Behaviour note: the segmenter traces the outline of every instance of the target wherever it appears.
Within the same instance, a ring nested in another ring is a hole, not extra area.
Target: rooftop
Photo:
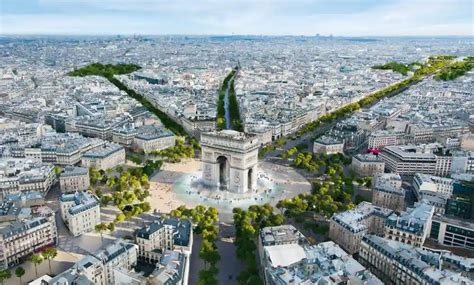
[[[400,230],[407,231],[416,234],[421,235],[427,228],[429,224],[434,213],[434,207],[427,201],[424,200],[415,204],[415,206],[411,208],[407,208],[407,211],[402,213],[398,216],[395,212],[386,219],[386,224],[394,227]]]
[[[335,282],[340,282],[344,283],[352,280],[351,284],[375,284],[379,285],[383,284],[379,279],[372,274],[363,266],[333,242],[330,241],[311,246],[302,246],[294,244],[286,245],[268,246],[264,247],[265,251],[269,254],[271,265],[266,268],[267,272],[276,284],[331,284]],[[310,266],[315,270],[306,270],[306,266]]]
[[[342,144],[343,143],[340,139],[332,137],[327,136],[323,136],[318,138],[313,142],[316,143],[326,145]]]
[[[96,196],[91,193],[86,191],[78,192],[67,194],[62,194],[59,198],[60,203],[73,203],[76,204],[68,209],[69,214],[74,216],[85,211],[99,206],[99,200]]]
[[[375,155],[371,154],[358,154],[354,156],[355,159],[360,161],[363,162],[377,162],[381,163],[385,162],[382,159]]]
[[[84,167],[70,166],[66,166],[63,170],[60,175],[60,177],[68,177],[73,176],[88,175],[88,169]]]
[[[116,152],[120,151],[124,149],[121,145],[113,143],[107,143],[107,144],[98,148],[88,151],[82,155],[85,158],[104,158]]]
[[[367,226],[361,222],[366,219],[373,215],[384,217],[388,217],[393,211],[388,209],[378,207],[368,202],[361,202],[358,206],[351,210],[334,214],[332,219],[345,228],[353,232],[359,232],[367,229]]]
[[[284,243],[297,243],[305,239],[302,233],[297,230],[293,225],[280,225],[282,226],[268,227],[263,228],[260,232],[260,238],[263,245],[272,245]]]
[[[174,233],[174,244],[181,246],[189,246],[192,229],[192,225],[190,221],[185,219],[168,218],[166,219],[160,219],[156,220],[150,224],[142,228],[137,231],[137,237],[145,239],[149,239],[151,235],[166,226],[172,226]]]
[[[464,277],[459,273],[444,269],[438,270],[440,258],[439,254],[403,243],[392,240],[385,239],[374,235],[367,235],[363,237],[363,242],[369,245],[389,258],[402,264],[416,276],[430,284],[463,284],[457,282],[464,281],[468,281],[468,279]],[[474,260],[468,258],[467,263],[473,263]],[[455,259],[451,253],[448,258]],[[460,258],[464,260],[465,262],[465,258]],[[470,284],[468,282],[464,284]]]

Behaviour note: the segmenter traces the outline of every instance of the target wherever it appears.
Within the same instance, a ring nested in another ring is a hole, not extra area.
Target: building
[[[386,146],[379,155],[381,159],[385,162],[385,166],[386,170],[403,175],[413,175],[416,173],[420,173],[443,176],[447,176],[451,171],[452,156],[440,156],[419,147],[413,146]]]
[[[441,195],[447,197],[451,197],[453,190],[453,184],[454,180],[449,178],[445,178],[432,175],[417,173],[414,177],[413,186],[416,197],[421,201],[425,195]]]
[[[187,267],[189,256],[181,252],[168,250],[164,250],[160,257],[155,269],[148,278],[149,278],[149,284],[156,285],[161,284],[165,284],[188,285],[188,271]]]
[[[474,202],[469,199],[460,197],[453,197],[449,199],[448,199],[446,204],[445,213],[448,216],[450,216],[463,219],[470,219],[474,220]]]
[[[121,279],[123,272],[129,272],[137,262],[137,253],[138,249],[137,245],[118,239],[104,248],[93,254],[85,256],[68,270],[56,276],[47,282],[47,285],[62,285],[66,284],[97,285],[134,284],[132,283],[123,283],[129,281],[129,278]]]
[[[377,156],[372,154],[358,154],[353,156],[351,166],[355,173],[361,176],[373,176],[380,173],[384,173],[385,162]]]
[[[405,134],[404,132],[391,132],[384,130],[379,130],[381,131],[376,131],[371,133],[368,137],[367,142],[368,140],[368,148],[371,149],[382,149],[386,146],[400,145],[402,138]]]
[[[21,193],[9,194],[4,197],[0,205],[0,223],[3,223],[4,225],[18,221],[27,220],[37,216],[36,213],[42,213],[46,210],[42,210],[42,208],[45,204],[45,200],[43,196],[40,192],[19,192]]]
[[[153,125],[148,125],[138,128],[138,129],[134,139],[134,143],[138,148],[143,150],[146,153],[153,151],[159,151],[171,147],[175,145],[176,138],[172,132],[159,126]]]
[[[157,275],[161,276],[170,270],[173,265],[171,260],[178,260],[180,274],[170,279],[179,279],[183,284],[187,284],[189,272],[189,261],[191,254],[193,241],[192,224],[189,220],[172,218],[156,220],[152,223],[138,230],[135,236],[139,251],[139,258],[145,262],[153,264],[160,263],[161,265],[155,273],[155,277]],[[160,284],[169,284],[167,283],[157,283]],[[174,252],[179,253],[177,256]],[[181,284],[181,283],[172,283],[175,284]]]
[[[372,185],[374,188],[381,187],[379,188],[386,187],[390,187],[398,189],[402,188],[402,181],[403,183],[401,176],[397,173],[382,173],[384,174],[379,174],[374,176],[373,178]]]
[[[472,250],[474,250],[474,222],[470,220],[457,219],[443,215],[437,214],[433,216],[431,224],[430,232],[429,237],[437,242],[442,245],[456,247],[460,247]]]
[[[125,163],[125,150],[121,145],[110,143],[102,147],[91,150],[83,154],[81,162],[82,166],[88,168],[93,168],[105,170],[110,168],[110,169]]]
[[[258,153],[259,142],[256,136],[230,130],[224,130],[208,133],[201,134],[203,180],[207,184],[214,187],[218,187],[222,190],[226,190],[237,193],[245,193],[253,190],[257,185],[257,175]]]
[[[135,238],[139,248],[139,258],[151,263],[159,261],[159,256],[155,254],[159,251],[168,250],[174,250],[183,252],[190,256],[192,249],[193,238],[192,231],[192,225],[189,220],[172,218],[166,219],[159,219],[137,231]]]
[[[474,151],[474,133],[469,133],[462,135],[460,138],[460,146],[461,150],[468,151]]]
[[[14,221],[8,221],[0,224],[0,269],[5,269],[14,265],[25,261],[28,256],[45,248],[56,244],[58,239],[55,215],[51,209],[45,206],[31,209],[28,215],[22,219],[17,219]]]
[[[387,173],[383,174],[379,174],[374,177],[372,192],[372,203],[377,206],[390,209],[396,211],[405,211],[405,189],[402,188],[402,180],[399,174]]]
[[[129,124],[124,124],[121,126],[114,128],[112,132],[112,142],[117,143],[124,146],[125,147],[131,147],[134,143],[135,137],[137,134],[137,128],[135,128],[134,124],[128,123]]]
[[[84,191],[88,189],[90,185],[89,171],[88,168],[71,166],[66,166],[60,174],[59,180],[60,182],[60,188],[62,193],[66,193],[80,191]]]
[[[407,211],[399,214],[395,213],[391,214],[385,221],[384,237],[388,239],[397,241],[415,246],[420,247],[424,244],[425,240],[429,235],[431,222],[434,212],[434,207],[424,200],[415,204],[414,208],[407,208]]]
[[[19,147],[12,149],[12,156],[16,157],[25,158],[46,163],[51,163],[55,165],[65,166],[66,165],[74,165],[81,161],[81,158],[84,153],[88,151],[105,145],[105,141],[98,139],[81,137],[81,135],[74,133],[51,133],[42,137],[41,141],[37,144],[24,147]]]
[[[0,191],[3,196],[10,193],[37,191],[46,194],[57,181],[54,166],[53,164],[34,161],[28,159],[0,158]]]
[[[376,234],[381,235],[384,231],[385,220],[392,214],[392,210],[381,208],[367,202],[362,202],[354,209],[344,212],[334,214],[331,219],[330,222],[329,238],[339,245],[350,254],[356,254],[359,250],[362,237],[368,234]]]
[[[61,217],[73,236],[78,236],[84,233],[93,231],[96,225],[101,222],[100,213],[100,203],[98,198],[94,195],[92,193],[83,191],[84,192],[77,192],[69,194],[62,194],[59,199],[61,213]]]
[[[458,174],[467,173],[474,174],[474,151],[458,151],[453,154],[452,159],[451,173],[454,174]]]
[[[454,180],[449,178],[445,178],[431,175],[416,173],[414,177],[413,184],[414,193],[418,201],[425,200],[429,201],[435,208],[435,212],[438,213],[444,214],[446,206],[447,201],[451,196],[453,192],[453,186]]]
[[[102,261],[104,268],[104,272],[106,284],[120,284],[122,280],[118,280],[115,276],[116,275],[115,270],[122,268],[127,270],[131,270],[133,265],[134,267],[137,263],[138,253],[138,245],[122,240],[116,240],[111,244],[110,244],[103,249],[98,251],[94,255],[98,260]]]
[[[6,195],[3,200],[3,205],[6,205],[11,204],[16,208],[33,208],[43,206],[46,204],[45,199],[41,192],[33,191],[29,192],[20,192]]]
[[[338,139],[324,136],[315,140],[313,144],[313,153],[318,154],[316,153],[330,154],[343,153],[344,147],[344,143]]]
[[[264,284],[272,285],[301,284],[340,284],[343,282],[350,284],[371,284],[378,285],[383,283],[332,241],[321,243],[317,245],[311,246],[307,243],[305,237],[292,226],[288,225],[274,227],[268,227],[261,230],[259,237],[259,251],[261,266],[265,276]]]
[[[468,271],[473,270],[472,265],[474,260],[460,257],[454,258],[452,254],[446,254],[445,256],[410,245],[373,235],[368,235],[363,238],[359,255],[359,260],[361,264],[367,268],[386,284],[472,284],[472,280],[462,275],[467,275],[466,266],[469,266]],[[458,269],[457,271],[441,268],[445,263],[454,264]],[[460,265],[455,265],[451,260],[455,260]]]

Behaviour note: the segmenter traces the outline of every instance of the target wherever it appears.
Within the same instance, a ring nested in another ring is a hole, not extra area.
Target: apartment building
[[[467,173],[474,174],[474,151],[457,151],[459,152],[454,152],[452,159],[451,173],[454,174],[458,174]]]
[[[146,153],[153,151],[159,151],[174,146],[176,138],[172,132],[168,130],[158,126],[154,125],[147,125],[139,128],[134,140],[135,145]]]
[[[430,175],[417,173],[414,177],[413,184],[414,193],[418,201],[425,200],[429,201],[435,208],[435,212],[438,213],[444,214],[446,206],[447,200],[452,196],[454,185],[454,181],[453,179]]]
[[[101,147],[91,150],[83,154],[81,162],[82,166],[88,168],[94,167],[93,168],[105,170],[125,163],[125,150],[122,146],[113,143],[109,143]]]
[[[4,195],[11,193],[37,191],[46,194],[57,181],[53,165],[49,163],[44,163],[27,159],[0,158],[0,192]]]
[[[143,285],[150,284],[163,284],[184,285],[188,285],[188,278],[187,267],[189,256],[183,253],[176,251],[168,250],[164,250],[161,255],[160,260],[156,264],[156,269],[152,272],[148,278],[150,282]]]
[[[318,154],[316,153],[330,154],[343,153],[344,147],[344,143],[341,141],[337,139],[323,136],[315,140],[313,144],[313,153]]]
[[[384,173],[385,162],[377,156],[372,154],[358,154],[353,156],[352,160],[351,167],[354,171],[356,173],[360,176],[373,176],[380,173]]]
[[[86,138],[74,133],[53,133],[45,136],[44,135],[39,145],[22,148],[17,148],[14,153],[15,156],[53,164],[62,166],[69,165],[74,165],[81,161],[81,158],[84,153],[90,150],[103,146],[106,142],[100,139],[90,138]]]
[[[402,180],[399,174],[389,173],[385,173],[383,174],[377,174],[374,178],[372,190],[372,203],[376,206],[389,209],[396,211],[405,211],[405,189],[402,188]]]
[[[368,234],[376,234],[381,235],[384,231],[385,220],[394,212],[391,210],[378,207],[368,202],[361,202],[358,206],[351,210],[344,212],[334,214],[331,219],[330,222],[329,238],[339,245],[350,254],[356,254],[359,250],[362,237]]]
[[[377,276],[385,284],[473,284],[469,278],[464,276],[467,271],[463,272],[465,265],[469,266],[468,270],[473,270],[472,266],[474,259],[457,257],[456,260],[460,264],[455,266],[460,269],[456,271],[442,268],[445,259],[447,261],[453,260],[452,254],[446,254],[446,258],[442,255],[432,252],[407,244],[387,239],[374,235],[367,235],[362,240],[359,255],[359,262]]]
[[[384,237],[388,239],[397,241],[411,245],[421,247],[424,243],[429,234],[431,221],[434,213],[434,207],[426,201],[415,203],[415,206],[411,208],[407,208],[407,211],[399,214],[393,213],[385,220]]]
[[[300,258],[304,255],[302,247],[299,245],[307,243],[305,236],[300,232],[292,225],[283,225],[279,226],[271,227],[266,227],[261,230],[259,234],[258,243],[258,250],[260,263],[262,267],[264,276],[266,283],[270,277],[265,266],[267,266],[267,261],[269,252],[264,249],[274,246],[280,246],[281,248],[285,247],[287,251],[293,251],[298,253],[296,255],[295,253],[290,256],[296,259]]]
[[[8,221],[0,224],[0,269],[5,269],[25,261],[28,256],[45,248],[56,244],[58,239],[55,215],[51,209],[45,206],[30,210],[30,214],[22,219],[17,219],[14,221]],[[21,215],[19,210],[16,215]]]
[[[454,181],[453,179],[430,175],[420,173],[416,173],[414,177],[413,184],[414,192],[417,198],[420,200],[422,199],[424,195],[435,195],[437,194],[448,197],[451,197],[453,190],[453,185]]]
[[[404,132],[400,132],[396,133],[387,131],[385,130],[380,130],[382,131],[377,131],[373,132],[369,135],[367,139],[368,143],[368,148],[371,149],[382,149],[387,146],[399,145],[402,141],[402,137],[405,135]]]
[[[304,236],[291,225],[284,225],[275,227],[267,227],[262,229],[259,236],[259,251],[261,267],[264,272],[264,284],[270,285],[311,284],[337,284],[341,282],[348,282],[348,284],[358,284],[361,282],[368,282],[368,284],[381,285],[382,282],[336,244],[330,241],[311,246],[306,240]]]
[[[189,261],[192,251],[193,237],[192,224],[189,220],[172,218],[159,219],[148,225],[138,230],[135,236],[136,242],[138,245],[138,255],[140,259],[148,263],[154,264],[158,263],[162,264],[160,269],[154,273],[160,276],[169,269],[165,269],[166,264],[170,264],[170,260],[175,259],[179,259],[179,269],[181,273],[170,279],[178,279],[182,283],[175,284],[187,284],[189,272]],[[179,256],[172,252],[180,253]]]
[[[66,284],[103,285],[130,284],[125,282],[130,280],[124,276],[124,272],[129,272],[137,263],[137,253],[138,249],[137,245],[119,239],[93,254],[84,257],[76,263],[71,268],[49,280],[45,285],[62,285]]]
[[[90,185],[89,171],[88,168],[71,166],[66,166],[60,174],[59,180],[60,182],[60,188],[62,193],[66,193],[80,191],[84,191],[88,189]]]
[[[137,231],[135,238],[139,248],[139,258],[140,258],[148,262],[157,262],[160,258],[156,249],[165,250],[175,250],[184,252],[189,256],[192,250],[193,237],[192,232],[192,225],[189,220],[172,218],[166,219],[159,219]]]
[[[83,191],[84,192],[77,192],[69,194],[62,194],[59,199],[61,213],[61,217],[73,236],[78,236],[84,233],[93,231],[96,225],[101,222],[100,213],[100,203],[98,198],[94,195],[92,193]]]

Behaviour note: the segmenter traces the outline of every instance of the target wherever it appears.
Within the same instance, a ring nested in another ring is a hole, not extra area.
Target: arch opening
[[[219,165],[219,185],[221,190],[225,190],[228,189],[229,173],[229,166],[228,159],[224,156],[220,156],[217,158],[217,162]]]

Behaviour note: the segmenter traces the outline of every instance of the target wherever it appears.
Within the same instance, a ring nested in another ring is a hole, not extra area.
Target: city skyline
[[[199,3],[181,0],[170,3],[165,1],[141,0],[132,2],[121,0],[94,1],[88,0],[26,0],[22,2],[7,0],[2,3],[2,16],[0,28],[0,34],[5,35],[129,35],[263,35],[301,35],[310,36],[318,34],[341,36],[473,36],[474,27],[471,1],[466,0],[446,1],[442,0],[434,1],[421,0],[411,1],[398,0],[380,1],[365,0],[361,1],[316,1],[302,0],[292,1],[282,0],[274,1],[264,0],[252,1],[244,0],[222,3],[212,0],[200,1]]]

